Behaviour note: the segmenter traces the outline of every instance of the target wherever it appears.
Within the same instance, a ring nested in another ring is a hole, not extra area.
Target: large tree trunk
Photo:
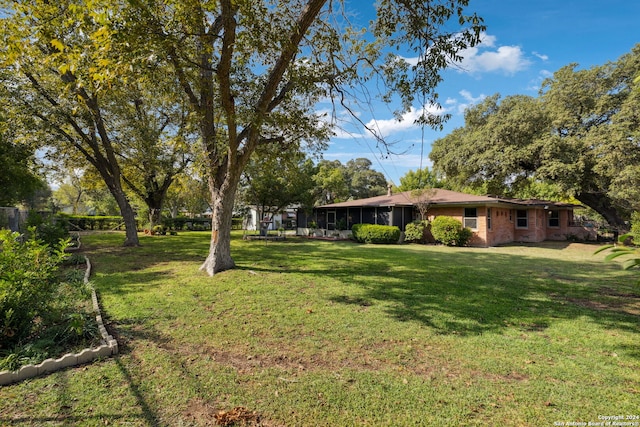
[[[234,203],[237,187],[237,182],[235,183],[225,180],[224,184],[219,187],[212,185],[211,193],[212,207],[212,233],[209,253],[205,261],[199,269],[205,271],[211,276],[219,272],[235,268],[235,263],[231,256],[231,234],[233,210]]]
[[[139,242],[136,219],[135,218],[135,213],[126,196],[122,189],[112,189],[111,193],[114,197],[118,205],[125,224],[125,231],[126,235],[124,243],[124,246],[139,246]]]
[[[616,229],[616,231],[626,232],[628,230],[628,226],[625,221],[621,216],[619,212],[613,205],[610,199],[603,194],[585,193],[576,195],[576,199],[585,205],[593,209],[605,219],[612,228]]]
[[[144,199],[148,209],[148,217],[150,225],[149,226],[151,230],[156,224],[161,224],[161,217],[164,199],[166,192],[155,191],[155,192],[148,193]]]

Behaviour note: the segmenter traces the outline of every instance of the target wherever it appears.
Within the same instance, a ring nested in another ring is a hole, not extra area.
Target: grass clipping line
[[[236,407],[229,411],[219,410],[214,416],[217,423],[222,426],[231,426],[239,422],[242,423],[239,425],[257,425],[259,422],[259,418],[258,414],[254,411],[252,412],[247,409],[243,407]]]

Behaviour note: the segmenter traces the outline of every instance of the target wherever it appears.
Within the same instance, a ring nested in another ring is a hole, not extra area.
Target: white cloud
[[[496,37],[491,35],[483,34],[481,43],[474,47],[461,51],[460,55],[463,59],[458,65],[461,71],[470,73],[493,72],[502,72],[510,75],[528,68],[531,63],[525,56],[523,50],[518,46],[498,46],[496,49]]]
[[[540,71],[539,73],[541,78],[546,79],[544,78],[549,78],[553,76],[553,72],[552,72],[548,70],[543,70],[545,69],[541,70]]]
[[[525,57],[523,50],[518,46],[501,46],[497,45],[497,37],[482,32],[480,43],[474,47],[462,50],[458,53],[463,59],[459,62],[452,65],[461,71],[470,73],[495,72],[501,72],[510,75],[528,68],[531,65],[531,61]],[[419,57],[408,57],[398,56],[398,58],[403,60],[411,65],[415,65],[419,62]],[[544,61],[548,60],[548,56],[534,52],[535,56]]]
[[[486,98],[486,95],[481,93],[477,96],[473,96],[471,92],[467,90],[461,90],[459,93],[463,100],[461,101],[457,99],[449,98],[444,102],[448,105],[453,109],[455,109],[459,114],[463,114],[467,108],[480,102]]]
[[[528,91],[533,92],[538,92],[541,88],[542,82],[548,78],[553,77],[553,73],[551,71],[542,69],[544,70],[540,70],[536,79],[530,82],[529,86],[527,88]]]
[[[373,119],[366,123],[367,128],[372,130],[382,137],[386,137],[395,133],[400,132],[419,127],[415,122],[419,118],[423,111],[412,107],[409,111],[402,115],[400,120],[394,118],[390,119],[379,120]],[[438,106],[434,105],[427,105],[425,107],[427,114],[436,115],[444,114],[445,110]]]
[[[465,90],[461,90],[459,93],[466,101],[470,103],[474,103],[474,104],[481,101],[486,98],[486,95],[482,94],[478,95],[480,96],[474,97],[469,91]]]
[[[362,133],[358,132],[352,132],[344,128],[343,128],[336,125],[331,129],[334,134],[331,139],[352,139],[365,137]]]
[[[410,65],[414,66],[418,64],[419,58],[420,57],[407,57],[399,56],[399,58],[405,61]]]
[[[534,51],[533,54],[534,55],[543,61],[547,61],[549,59],[548,55],[542,54],[539,53]]]

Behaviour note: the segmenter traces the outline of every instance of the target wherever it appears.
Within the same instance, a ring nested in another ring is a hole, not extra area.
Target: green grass
[[[0,425],[135,425],[198,426],[215,425],[215,414],[241,406],[257,414],[264,426],[459,425],[549,426],[562,422],[597,422],[599,415],[639,415],[640,401],[640,291],[635,274],[592,255],[596,247],[582,244],[550,244],[479,249],[412,245],[396,246],[290,239],[280,242],[244,241],[234,234],[233,255],[238,267],[210,278],[197,269],[208,251],[208,233],[182,233],[178,236],[142,237],[142,248],[121,248],[122,234],[95,234],[83,238],[95,272],[93,278],[112,331],[117,334],[123,353],[116,358],[0,389]]]

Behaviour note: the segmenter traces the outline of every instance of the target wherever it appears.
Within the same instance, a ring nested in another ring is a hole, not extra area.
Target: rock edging
[[[31,364],[23,366],[16,371],[4,371],[0,372],[0,386],[8,385],[14,383],[67,368],[92,362],[93,360],[105,358],[118,354],[118,345],[117,340],[112,337],[105,328],[98,302],[97,295],[94,286],[88,281],[91,273],[91,264],[89,258],[85,256],[87,268],[83,279],[85,284],[91,288],[93,309],[96,315],[96,319],[101,336],[103,344],[94,348],[87,348],[76,354],[69,353],[64,355],[58,359],[49,358],[36,365]]]

